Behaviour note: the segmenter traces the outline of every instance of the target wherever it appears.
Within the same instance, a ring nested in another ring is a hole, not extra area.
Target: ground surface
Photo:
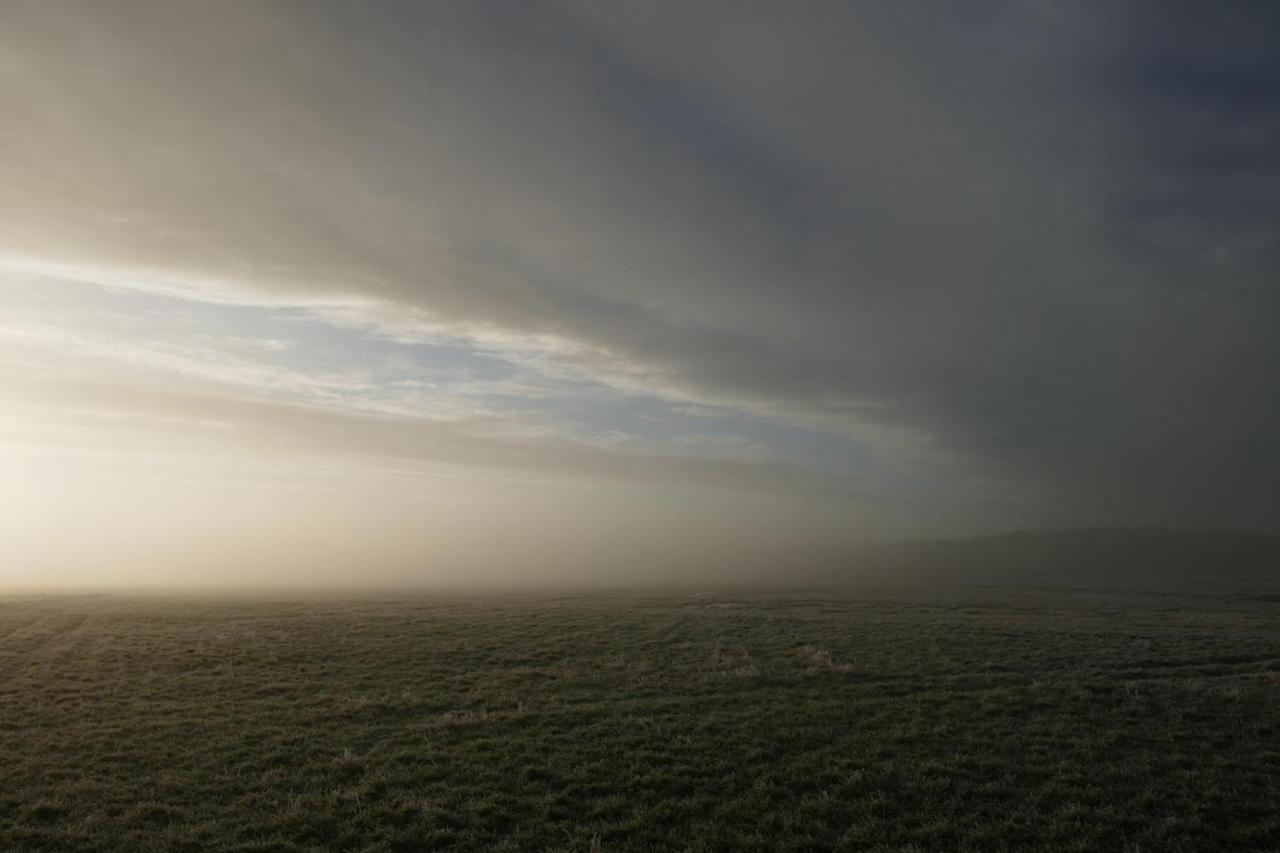
[[[137,599],[0,599],[0,850],[761,850],[1280,850],[1280,596],[1264,590],[1135,595],[971,589],[950,593],[576,595],[289,603]]]

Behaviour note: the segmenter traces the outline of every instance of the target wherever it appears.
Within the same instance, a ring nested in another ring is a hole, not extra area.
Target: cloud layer
[[[1279,478],[1280,224],[1280,15],[1257,4],[983,2],[974,4],[380,3],[8,3],[0,13],[0,252],[13,294],[81,282],[100,294],[76,339],[135,364],[102,380],[122,390],[100,408],[161,410],[179,361],[230,402],[214,416],[185,398],[182,413],[317,438],[337,430],[355,453],[664,482],[696,481],[887,502],[928,529],[936,502],[954,505],[971,524],[1175,523],[1280,528],[1271,496]],[[136,375],[146,332],[102,319],[140,297],[186,302],[195,320],[164,324],[167,380]],[[74,312],[44,310],[45,343],[9,343],[8,363],[51,374]],[[326,371],[275,327],[301,317],[334,361]],[[30,296],[8,296],[12,328],[35,328]],[[298,405],[326,413],[290,422]]]

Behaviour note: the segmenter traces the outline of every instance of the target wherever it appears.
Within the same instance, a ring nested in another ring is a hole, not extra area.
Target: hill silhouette
[[[857,575],[866,579],[925,583],[1149,586],[1163,583],[1256,582],[1280,581],[1280,536],[1242,531],[1148,528],[1097,528],[1069,530],[1033,530],[971,538],[906,541],[864,549],[854,561]]]

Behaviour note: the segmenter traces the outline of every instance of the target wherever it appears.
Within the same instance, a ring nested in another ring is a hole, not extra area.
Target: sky
[[[0,5],[0,473],[0,586],[297,585],[669,580],[784,575],[813,555],[864,542],[1042,527],[1153,525],[1280,529],[1280,6],[1267,2],[704,2],[293,0],[248,2],[9,0]]]

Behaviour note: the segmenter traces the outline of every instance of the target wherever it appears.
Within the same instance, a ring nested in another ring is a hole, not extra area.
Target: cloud
[[[68,436],[74,445],[86,444],[86,433],[115,447],[161,450],[177,433],[186,451],[260,454],[296,462],[318,459],[330,466],[346,462],[358,468],[382,461],[404,466],[421,463],[424,473],[441,470],[531,474],[711,486],[720,488],[855,495],[852,485],[835,478],[816,476],[786,463],[717,456],[662,453],[650,448],[620,448],[562,441],[558,436],[510,435],[500,422],[481,418],[452,422],[338,411],[312,406],[166,389],[117,381],[108,386],[69,377],[25,377],[14,371],[0,369],[0,384],[13,411],[25,406],[40,427],[21,431],[22,421],[11,422],[3,437],[37,443],[57,443],[56,427],[70,421],[82,427]]]
[[[126,287],[179,281],[183,296],[232,303],[302,307],[327,321],[407,340],[446,335],[561,379],[820,430],[850,442],[841,464],[855,470],[868,447],[896,485],[923,477],[941,493],[960,481],[991,497],[1018,494],[1032,520],[1253,524],[1272,528],[1280,397],[1274,378],[1280,297],[1269,283],[1280,260],[1280,162],[1269,155],[1277,134],[1276,16],[1259,8],[990,2],[964,5],[522,3],[224,4],[196,15],[179,3],[9,4],[0,14],[0,107],[11,130],[0,143],[0,250],[46,263],[119,270]],[[517,465],[524,450],[485,448]],[[388,427],[378,440],[403,448],[401,434]]]

